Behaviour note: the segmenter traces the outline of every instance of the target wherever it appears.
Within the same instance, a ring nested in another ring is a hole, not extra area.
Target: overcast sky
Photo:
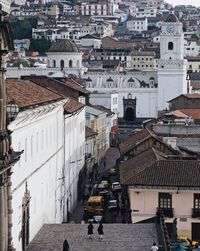
[[[181,5],[181,4],[185,5],[189,5],[187,4],[192,5],[199,7],[200,7],[200,0],[167,0],[165,1],[174,5],[173,6],[177,5]]]

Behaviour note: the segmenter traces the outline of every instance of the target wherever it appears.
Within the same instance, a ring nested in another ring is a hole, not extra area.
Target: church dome
[[[172,14],[170,14],[170,16],[169,14],[165,20],[165,22],[170,22],[174,23],[175,22],[179,22],[179,21],[176,15]]]
[[[54,43],[53,43],[49,50],[49,52],[79,52],[79,50],[75,43],[68,39],[59,39]]]

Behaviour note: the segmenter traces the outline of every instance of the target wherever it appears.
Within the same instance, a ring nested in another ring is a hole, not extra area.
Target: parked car
[[[105,189],[108,189],[109,188],[109,184],[107,180],[103,180],[99,183],[103,185]]]
[[[113,182],[112,184],[112,188],[111,188],[113,192],[121,192],[122,190],[121,186],[119,182]]]
[[[114,210],[118,208],[117,200],[109,200],[108,205],[108,209],[110,210]]]
[[[110,176],[114,176],[118,173],[117,172],[115,168],[111,168],[108,172]]]
[[[102,212],[104,209],[104,198],[101,196],[90,196],[87,202],[86,209],[85,207],[85,211],[88,215],[92,215],[96,214],[97,210],[98,212]]]

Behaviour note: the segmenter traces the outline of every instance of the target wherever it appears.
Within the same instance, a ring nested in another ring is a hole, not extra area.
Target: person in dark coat
[[[89,239],[93,237],[91,236],[93,233],[93,226],[91,221],[88,226],[88,235]]]
[[[103,226],[101,221],[100,223],[97,230],[101,241],[103,238],[103,233],[104,235],[103,230]]]
[[[69,251],[70,247],[69,249],[69,244],[67,240],[65,238],[63,245],[63,251]]]

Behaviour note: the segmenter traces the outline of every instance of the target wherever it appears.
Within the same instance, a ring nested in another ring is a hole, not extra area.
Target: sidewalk
[[[116,161],[120,156],[118,148],[113,147],[108,149],[105,156],[105,160],[106,164],[104,168],[104,164],[103,160],[102,162],[98,167],[98,180],[100,180],[104,173],[105,173],[111,168],[115,166]],[[84,206],[82,199],[77,205],[77,206],[70,218],[70,221],[76,223],[81,223],[83,217],[84,211]],[[89,177],[87,177],[86,183],[85,194],[87,194],[89,186]]]

